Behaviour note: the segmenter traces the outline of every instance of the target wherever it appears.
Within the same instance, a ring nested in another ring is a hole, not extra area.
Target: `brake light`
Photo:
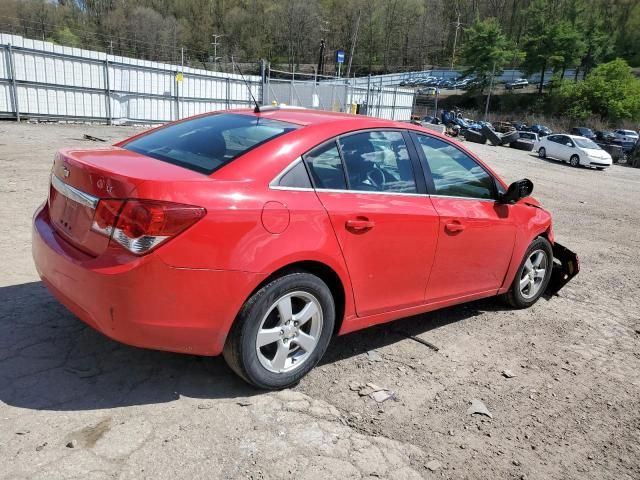
[[[146,254],[164,242],[176,236],[191,226],[204,216],[206,212],[204,208],[188,205],[158,201],[130,199],[128,200],[100,200],[97,206],[92,226],[92,230],[109,237],[133,253],[139,255]]]
[[[91,229],[106,236],[110,237],[113,231],[118,214],[124,203],[124,200],[100,200],[96,208]]]

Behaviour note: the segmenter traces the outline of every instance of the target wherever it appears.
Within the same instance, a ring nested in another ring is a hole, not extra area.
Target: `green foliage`
[[[222,34],[216,53],[227,64],[232,54],[239,63],[253,63],[264,58],[287,70],[296,64],[317,64],[320,39],[326,40],[326,61],[331,70],[334,51],[342,47],[349,54],[353,39],[357,36],[352,73],[428,69],[435,65],[466,64],[484,76],[491,70],[495,53],[516,48],[526,53],[526,60],[520,65],[535,74],[551,67],[562,75],[563,70],[577,65],[582,72],[588,72],[601,62],[621,57],[634,66],[640,66],[640,1],[636,0],[173,0],[0,0],[0,31],[37,39],[51,39],[57,43],[159,61],[179,62],[184,48],[185,61],[199,67],[214,55],[213,34]],[[518,55],[506,59],[504,66],[518,65]],[[464,61],[453,59],[454,42]],[[458,19],[461,25],[473,27],[455,29]],[[474,51],[482,58],[475,60]]]
[[[571,18],[574,22],[563,19],[557,13],[553,4],[546,0],[536,0],[527,11],[530,17],[523,45],[525,56],[524,69],[529,74],[540,72],[539,92],[541,93],[544,80],[544,71],[550,67],[556,72],[561,72],[560,78],[564,77],[564,73],[567,68],[580,65],[585,54],[586,46],[583,39],[584,34],[575,23],[578,17]],[[574,5],[573,15],[579,15],[575,12],[578,6]]]
[[[54,31],[48,39],[50,41],[57,44],[62,45],[79,48],[83,47],[81,39],[72,32],[68,26],[66,26]]]
[[[507,38],[496,19],[490,18],[482,21],[478,20],[469,28],[465,30],[467,40],[461,54],[462,63],[467,66],[466,75],[475,75],[482,86],[487,85],[494,69],[497,76],[501,73],[504,66],[521,55]]]
[[[627,62],[620,58],[610,62],[602,64],[594,69],[583,82],[564,81],[553,96],[557,103],[560,113],[564,113],[575,119],[583,120],[593,115],[599,115],[602,120],[614,121],[627,119],[636,121],[640,121],[640,79],[634,76]]]

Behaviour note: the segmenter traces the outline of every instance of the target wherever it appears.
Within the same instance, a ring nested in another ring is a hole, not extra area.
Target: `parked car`
[[[529,84],[528,80],[525,78],[521,78],[514,81],[506,83],[504,87],[508,90],[517,89],[522,89],[528,86]]]
[[[528,128],[528,132],[529,131],[536,133],[541,137],[552,134],[553,132],[547,127],[543,125],[537,124],[535,124]]]
[[[608,143],[613,141],[617,138],[616,137],[614,133],[610,131],[595,131],[596,141]]]
[[[206,114],[160,126],[103,149],[70,148],[59,151],[54,158],[48,199],[36,211],[33,220],[33,256],[38,273],[54,296],[88,325],[116,340],[140,347],[202,355],[223,355],[233,370],[256,387],[279,389],[295,384],[318,363],[334,333],[343,334],[380,323],[484,297],[502,295],[515,308],[531,307],[545,291],[553,294],[579,271],[577,256],[554,241],[551,214],[530,196],[534,184],[525,178],[509,185],[463,145],[419,126],[365,117],[301,109],[261,108]]]
[[[523,122],[516,121],[512,121],[511,124],[517,131],[521,131],[529,129],[528,128],[527,124]]]
[[[639,137],[638,133],[636,131],[630,130],[618,129],[613,131],[616,139],[622,142],[632,142],[634,143],[638,141]]]
[[[593,141],[584,137],[580,136],[561,134],[543,136],[535,143],[534,150],[537,151],[540,158],[545,158],[549,157],[566,162],[575,167],[582,166],[594,167],[601,170],[611,166],[613,162],[610,154],[603,150]]]
[[[429,115],[422,117],[421,122],[423,124],[440,124],[441,122],[439,118],[432,116]]]
[[[524,139],[531,140],[535,142],[536,142],[540,139],[539,138],[538,134],[534,132],[524,131],[519,131],[519,138]]]
[[[596,136],[592,130],[586,127],[573,127],[571,130],[571,134],[584,137],[594,141],[596,140]]]
[[[432,96],[436,96],[434,95],[439,94],[439,89],[435,87],[426,87],[418,89],[417,93],[421,95]]]

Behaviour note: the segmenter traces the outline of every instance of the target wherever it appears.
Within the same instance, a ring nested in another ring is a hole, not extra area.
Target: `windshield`
[[[589,139],[585,138],[573,138],[573,140],[577,146],[581,148],[592,149],[600,149],[600,148],[596,143]]]
[[[263,143],[296,129],[297,125],[249,115],[233,114],[226,113],[208,115],[177,123],[159,129],[128,142],[123,148],[205,174],[210,174],[239,156]]]

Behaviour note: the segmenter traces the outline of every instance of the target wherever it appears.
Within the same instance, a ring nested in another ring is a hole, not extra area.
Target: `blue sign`
[[[336,63],[342,64],[345,60],[345,54],[344,50],[337,50],[336,53]]]

